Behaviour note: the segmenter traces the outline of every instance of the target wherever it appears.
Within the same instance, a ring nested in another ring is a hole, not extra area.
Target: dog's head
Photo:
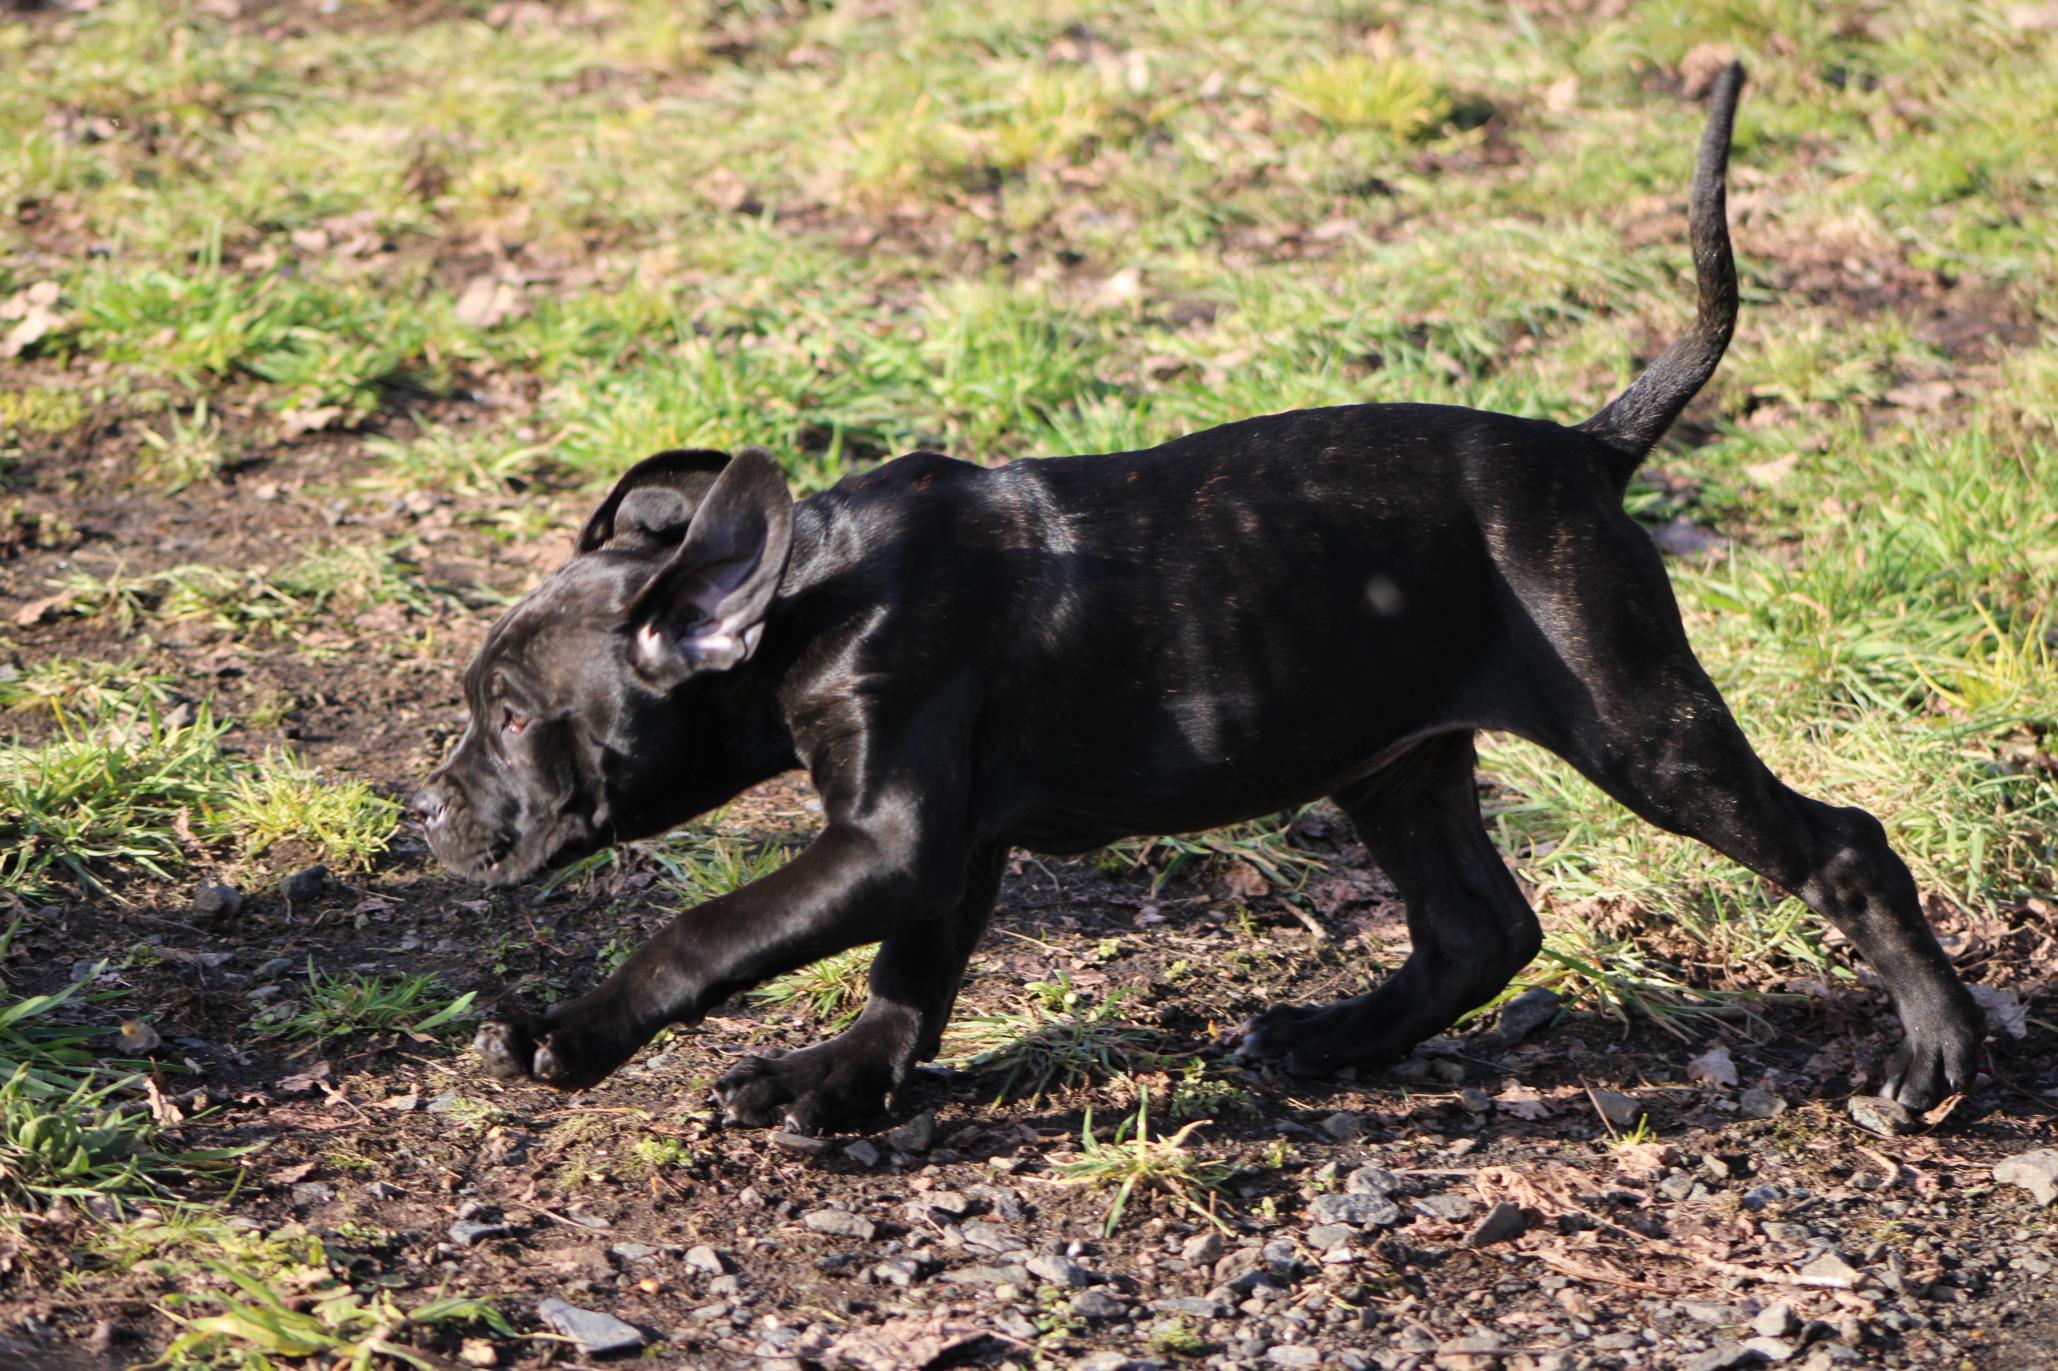
[[[672,451],[645,459],[624,476],[583,527],[571,558],[494,625],[463,679],[470,720],[448,759],[429,778],[413,803],[437,859],[459,875],[509,885],[613,843],[658,833],[723,800],[693,768],[723,724],[708,716],[720,679],[753,655],[789,558],[793,517],[792,500],[776,464],[763,452],[748,449],[734,457],[709,451]]]

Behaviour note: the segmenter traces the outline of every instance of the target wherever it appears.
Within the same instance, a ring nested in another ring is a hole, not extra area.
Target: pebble
[[[1229,1317],[1231,1312],[1227,1305],[1215,1300],[1201,1297],[1175,1297],[1152,1301],[1149,1307],[1156,1313],[1210,1320],[1219,1320]]]
[[[204,916],[234,917],[240,910],[244,901],[241,893],[232,886],[210,883],[199,885],[192,898],[191,907],[193,914]]]
[[[1740,1115],[1746,1119],[1763,1120],[1775,1118],[1784,1113],[1788,1107],[1786,1101],[1773,1092],[1762,1087],[1753,1087],[1742,1092],[1738,1104]]]
[[[1920,1118],[1896,1101],[1874,1096],[1854,1096],[1847,1102],[1847,1113],[1862,1128],[1877,1135],[1889,1137],[1915,1132],[1921,1127]]]
[[[1430,1065],[1432,1074],[1445,1083],[1455,1084],[1465,1079],[1465,1067],[1463,1063],[1448,1057],[1437,1057],[1432,1060]]]
[[[847,1144],[843,1149],[844,1155],[861,1166],[868,1168],[876,1166],[882,1158],[877,1146],[866,1140],[860,1139]]]
[[[1757,1353],[1766,1361],[1776,1363],[1788,1361],[1796,1354],[1797,1349],[1789,1342],[1781,1338],[1768,1336],[1756,1336],[1744,1340],[1741,1346]]]
[[[538,1304],[536,1313],[560,1334],[573,1340],[588,1356],[605,1356],[633,1351],[642,1347],[646,1340],[641,1331],[609,1314],[581,1309],[553,1297]]]
[[[2058,1199],[2058,1150],[2037,1149],[2012,1156],[1995,1165],[1993,1175],[1997,1182],[2016,1185],[2028,1190],[2039,1205],[2049,1205]]]
[[[289,904],[310,900],[321,894],[326,886],[329,873],[325,865],[316,864],[286,877],[281,886],[281,892]]]
[[[1510,1000],[1501,1009],[1498,1021],[1498,1035],[1502,1044],[1512,1047],[1555,1020],[1563,1007],[1563,1000],[1550,989],[1533,988]]]
[[[1840,1283],[1846,1288],[1856,1288],[1862,1281],[1862,1275],[1834,1252],[1824,1252],[1801,1268],[1800,1274],[1808,1277],[1829,1279]]]
[[[611,1249],[612,1254],[626,1262],[635,1263],[646,1262],[658,1255],[658,1249],[645,1244],[633,1242],[616,1243]]]
[[[1400,1217],[1399,1207],[1382,1194],[1319,1195],[1309,1204],[1309,1211],[1318,1223],[1348,1225],[1353,1227],[1386,1226],[1396,1223]]]
[[[1796,1331],[1799,1326],[1798,1321],[1791,1305],[1783,1300],[1764,1307],[1751,1321],[1750,1326],[1753,1332],[1768,1338],[1784,1338]]]
[[[464,1220],[450,1225],[447,1231],[450,1240],[460,1247],[471,1248],[486,1240],[507,1236],[511,1230],[507,1224]]]
[[[1306,1236],[1308,1244],[1317,1250],[1326,1252],[1347,1247],[1356,1233],[1356,1229],[1341,1224],[1320,1224],[1308,1229]]]
[[[1322,1351],[1310,1346],[1281,1344],[1271,1347],[1265,1354],[1267,1362],[1275,1366],[1290,1368],[1305,1368],[1320,1367],[1325,1363]]]
[[[1181,1258],[1192,1265],[1211,1264],[1221,1257],[1224,1247],[1220,1233],[1210,1230],[1188,1238],[1182,1245],[1180,1251]]]
[[[1527,1222],[1520,1205],[1505,1201],[1495,1205],[1465,1237],[1466,1246],[1477,1248],[1488,1246],[1517,1237],[1526,1230]]]
[[[1095,1290],[1086,1290],[1073,1295],[1070,1300],[1070,1307],[1073,1312],[1091,1320],[1099,1321],[1122,1317],[1127,1311],[1127,1306],[1121,1301],[1101,1291]]]
[[[1073,1289],[1082,1289],[1092,1283],[1092,1277],[1084,1267],[1064,1257],[1046,1253],[1039,1253],[1029,1258],[1024,1265],[1032,1275],[1053,1285]]]
[[[989,1223],[969,1222],[962,1226],[960,1234],[967,1246],[979,1250],[994,1253],[1000,1253],[1025,1249],[1028,1245],[1025,1239],[1010,1230]]]
[[[1388,1195],[1398,1187],[1398,1180],[1391,1171],[1368,1165],[1355,1170],[1346,1177],[1346,1191],[1353,1194]]]
[[[297,1205],[312,1205],[329,1203],[335,1196],[330,1186],[322,1182],[303,1182],[290,1186],[290,1192],[293,1203]]]
[[[1477,1207],[1474,1201],[1462,1195],[1438,1194],[1423,1197],[1414,1201],[1415,1208],[1431,1217],[1453,1223],[1465,1222],[1473,1216]]]
[[[1466,1087],[1459,1092],[1458,1100],[1460,1107],[1468,1113],[1476,1115],[1485,1115],[1494,1108],[1493,1100],[1483,1091],[1475,1087]]]
[[[887,1133],[884,1138],[889,1146],[904,1153],[925,1153],[934,1145],[938,1132],[937,1116],[931,1110],[915,1116]]]
[[[1363,1122],[1358,1116],[1345,1112],[1337,1112],[1323,1119],[1319,1125],[1319,1129],[1330,1138],[1340,1142],[1353,1140],[1361,1136],[1364,1130]]]
[[[714,1275],[721,1275],[727,1272],[728,1264],[723,1256],[715,1249],[707,1245],[695,1245],[687,1250],[684,1256],[684,1263],[687,1268]]]
[[[853,1238],[868,1242],[876,1235],[876,1225],[869,1219],[840,1210],[820,1209],[809,1211],[802,1216],[802,1224],[813,1232]]]
[[[1735,1342],[1725,1341],[1717,1344],[1713,1349],[1687,1357],[1679,1363],[1682,1371],[1727,1371],[1731,1368],[1753,1365],[1762,1360],[1761,1352]]]
[[[1639,1101],[1628,1095],[1606,1090],[1593,1090],[1591,1094],[1597,1107],[1607,1122],[1618,1128],[1633,1127],[1644,1110]]]

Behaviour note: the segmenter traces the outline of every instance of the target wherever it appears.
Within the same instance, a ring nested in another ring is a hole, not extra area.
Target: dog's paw
[[[1981,1068],[1982,1034],[1975,1022],[1946,1023],[1931,1028],[1912,1027],[1893,1060],[1880,1095],[1919,1115],[1953,1094],[1969,1091],[1975,1086]]]
[[[746,1057],[717,1081],[714,1092],[729,1122],[752,1127],[783,1126],[786,1130],[806,1135],[844,1130],[877,1118],[887,1110],[897,1077],[890,1054],[863,1040],[847,1041],[847,1035],[813,1047],[784,1054]]]
[[[587,1088],[603,1079],[628,1056],[601,1038],[567,1023],[523,1018],[483,1022],[475,1037],[474,1046],[490,1075],[508,1081],[528,1079],[566,1091]]]
[[[1360,998],[1323,1005],[1281,1005],[1265,1010],[1245,1023],[1231,1045],[1241,1059],[1271,1063],[1295,1076],[1322,1077],[1343,1069],[1377,1065],[1401,1056],[1406,1048],[1389,1046],[1365,1030],[1364,1006]]]

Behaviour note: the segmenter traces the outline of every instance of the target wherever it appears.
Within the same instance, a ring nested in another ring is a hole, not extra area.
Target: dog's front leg
[[[730,994],[848,947],[884,940],[889,946],[939,919],[960,904],[968,881],[964,851],[931,838],[906,809],[894,808],[892,823],[833,819],[812,845],[779,870],[741,889],[687,911],[597,987],[536,1017],[509,1017],[483,1025],[476,1044],[490,1072],[504,1079],[529,1078],[564,1089],[580,1089],[600,1081],[669,1024],[696,1022]]]

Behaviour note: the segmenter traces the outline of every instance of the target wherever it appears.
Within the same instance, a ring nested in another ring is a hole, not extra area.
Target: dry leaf
[[[1733,1087],[1738,1084],[1738,1072],[1726,1045],[1719,1045],[1687,1062],[1687,1080],[1722,1087]]]
[[[2028,1006],[2015,991],[1973,983],[1968,987],[1973,999],[1985,1013],[1989,1027],[1997,1032],[2018,1040],[2027,1037]]]
[[[489,329],[527,312],[519,291],[513,285],[490,276],[475,277],[466,287],[455,306],[454,314],[458,322],[474,328]]]

